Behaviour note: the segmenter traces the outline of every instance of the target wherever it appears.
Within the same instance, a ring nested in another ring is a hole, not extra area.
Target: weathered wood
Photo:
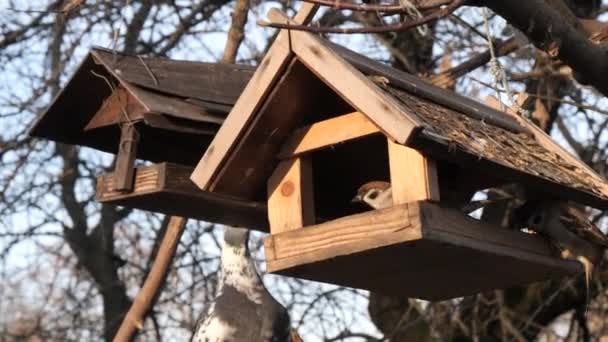
[[[168,163],[162,163],[138,167],[135,171],[133,191],[125,193],[116,190],[113,173],[97,177],[97,200],[103,203],[186,217],[211,222],[245,227],[266,232],[270,231],[265,203],[243,201],[227,196],[201,191],[188,179],[194,168]]]
[[[604,196],[608,197],[608,183],[591,168],[581,160],[566,150],[558,144],[544,131],[529,120],[515,112],[511,108],[507,108],[506,112],[510,115],[522,125],[530,130],[538,143],[548,150],[557,154],[569,162],[580,167],[586,171],[588,177],[588,181],[592,181],[596,186],[602,189]],[[500,104],[496,98],[490,95],[486,100],[486,102],[490,107],[499,108]],[[520,105],[524,103],[527,98],[528,94],[518,94],[517,101]]]
[[[275,41],[266,54],[220,129],[218,133],[195,169],[191,178],[201,189],[208,190],[211,186],[212,179],[226,161],[227,155],[233,150],[238,139],[244,132],[258,110],[263,104],[273,85],[280,77],[281,73],[291,61],[293,56],[290,47],[279,42],[287,43],[290,39],[289,32],[284,30],[279,33]],[[306,24],[315,15],[318,6],[308,3],[304,3],[294,19],[297,23]]]
[[[210,114],[204,107],[185,101],[181,98],[172,96],[165,94],[150,91],[140,87],[124,82],[125,88],[147,108],[149,113],[163,114],[174,117],[186,120],[190,120],[196,122],[202,122],[220,125],[223,123],[224,118],[220,116]]]
[[[301,61],[327,83],[341,96],[356,109],[366,115],[373,122],[383,129],[389,137],[402,144],[406,144],[415,131],[420,128],[420,123],[415,116],[403,115],[408,111],[390,96],[386,94],[352,65],[348,63],[334,51],[326,47],[321,40],[308,32],[300,31],[294,31],[290,33],[292,38],[290,42],[279,41],[275,44],[284,44],[286,48],[290,46]],[[274,21],[286,21],[290,20],[285,14],[276,9],[271,9],[267,16]]]
[[[559,259],[552,252],[545,240],[534,235],[504,229],[484,224],[454,210],[440,207],[432,203],[423,201],[397,205],[391,208],[354,215],[302,229],[275,234],[266,238],[265,243],[268,270],[274,273],[374,291],[380,293],[420,298],[431,300],[442,300],[495,289],[519,285],[573,274],[582,270],[578,263]]]
[[[143,122],[148,126],[181,133],[212,136],[216,133],[219,128],[216,124],[207,124],[189,121],[184,122],[183,120],[176,119],[172,117],[154,113],[145,113],[143,116]]]
[[[220,71],[216,73],[211,65],[198,68],[198,62],[185,62],[185,67],[175,65],[181,65],[183,61],[162,60],[152,70],[159,83],[157,87],[138,56],[126,57],[116,52],[116,60],[112,51],[104,51],[104,64],[99,64],[94,56],[98,50],[93,48],[46,111],[40,116],[29,133],[34,136],[69,144],[85,146],[115,154],[117,150],[120,132],[116,127],[104,125],[103,121],[108,120],[118,122],[123,114],[113,114],[108,118],[97,118],[99,124],[93,123],[88,131],[84,129],[91,120],[100,110],[105,100],[112,96],[113,91],[125,86],[154,97],[153,101],[163,103],[167,100],[184,102],[182,104],[166,106],[168,113],[146,107],[150,111],[145,114],[165,115],[172,124],[172,128],[152,126],[138,119],[137,127],[142,135],[136,158],[155,162],[166,161],[182,164],[194,165],[198,162],[214,135],[199,135],[200,131],[208,131],[204,125],[214,126],[209,132],[215,132],[222,120],[235,102],[226,103],[219,95],[225,96],[224,90],[234,91],[233,102],[252,74],[253,68],[233,69],[242,76],[231,77]],[[131,79],[131,68],[120,69],[123,58],[132,61],[124,65],[137,65],[139,78]],[[185,132],[185,126],[195,126],[198,132]],[[115,58],[119,72],[109,70]],[[209,119],[199,114],[204,111],[209,113]],[[190,75],[191,79],[182,79],[183,74]],[[129,110],[132,118],[137,111]],[[212,93],[205,93],[205,89],[213,89]],[[148,57],[141,58],[148,64]],[[209,71],[214,75],[206,75]],[[176,124],[180,120],[182,125]]]
[[[114,174],[115,174],[115,190],[126,192],[133,190],[133,176],[134,164],[137,151],[137,147],[139,140],[139,134],[135,126],[131,123],[126,123],[121,126],[121,133],[118,151],[116,158]]]
[[[279,153],[278,157],[282,159],[290,158],[305,153],[328,147],[351,140],[372,134],[381,133],[377,126],[370,121],[365,115],[359,112],[354,112],[325,120],[300,128],[293,132],[283,145]]]
[[[150,111],[145,106],[128,91],[123,87],[117,87],[107,99],[105,99],[101,107],[84,128],[85,131],[91,129],[113,125],[123,122],[133,121],[141,119],[144,113]]]
[[[122,81],[164,93],[184,97],[189,97],[205,101],[233,104],[237,99],[254,72],[254,67],[246,65],[239,65],[223,63],[206,63],[189,61],[173,60],[157,57],[140,57],[122,54],[120,52],[99,48],[95,48],[91,50],[92,57],[96,63],[103,65],[116,77]]]
[[[266,185],[268,178],[274,170],[278,161],[276,157],[282,144],[294,128],[330,115],[349,112],[353,109],[335,96],[331,90],[301,63],[293,59],[278,84],[269,95],[263,106],[238,140],[225,162],[213,177],[215,178],[210,187],[211,191],[224,193],[247,199],[258,200],[266,198]],[[292,96],[306,92],[307,96]],[[315,97],[315,102],[309,99]]]
[[[429,200],[438,202],[440,199],[439,186],[435,161],[427,158],[418,151],[413,149],[393,142],[389,139],[388,144],[389,160],[392,196],[394,204],[401,204],[416,201]]]
[[[419,78],[369,58],[337,44],[327,41],[323,42],[329,46],[343,58],[353,65],[362,72],[368,75],[385,77],[388,81],[390,85],[398,87],[413,94],[460,112],[477,119],[482,120],[488,123],[517,133],[529,133],[529,131],[507,115],[502,112],[484,105],[476,101],[448,90],[440,88],[426,82]]]
[[[313,186],[312,177],[312,168],[310,160],[305,157],[301,158],[294,158],[283,161],[279,164],[271,176],[268,181],[268,214],[271,233],[275,234],[281,232],[295,229],[314,224],[315,219]]]

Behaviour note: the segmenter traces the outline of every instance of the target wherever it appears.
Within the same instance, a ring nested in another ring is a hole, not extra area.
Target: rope
[[[482,15],[484,22],[485,31],[487,42],[491,57],[489,64],[490,73],[493,77],[493,84],[497,94],[497,99],[501,106],[501,110],[505,110],[504,104],[501,98],[499,87],[500,84],[506,94],[509,107],[517,113],[525,117],[530,117],[530,113],[521,107],[514,98],[514,96],[509,85],[506,72],[500,63],[495,52],[489,24],[487,8],[482,8]]]
[[[423,15],[413,3],[409,0],[399,0],[400,5],[404,8],[405,8],[409,16],[421,18],[423,17]],[[420,35],[425,36],[427,35],[429,31],[428,26],[425,24],[416,27]]]

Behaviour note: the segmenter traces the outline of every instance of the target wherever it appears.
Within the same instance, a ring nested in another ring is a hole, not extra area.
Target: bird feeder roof
[[[135,121],[142,139],[137,158],[154,161],[168,161],[191,165],[196,163],[253,73],[254,67],[241,65],[196,62],[134,56],[100,48],[92,48],[60,93],[56,96],[49,107],[36,121],[30,132],[31,135],[69,144],[81,145],[116,154],[120,134],[119,123],[127,121]]]
[[[521,182],[539,188],[556,197],[573,200],[600,208],[608,208],[608,189],[605,180],[580,161],[561,148],[540,130],[523,118],[496,110],[450,91],[438,88],[418,78],[369,59],[304,31],[285,32],[277,38],[196,168],[191,178],[202,189],[228,194],[241,198],[262,200],[266,195],[266,182],[277,164],[278,155],[289,134],[303,125],[355,111],[362,113],[390,139],[396,142],[419,150],[434,159],[455,161],[468,167],[484,170],[506,181]]]

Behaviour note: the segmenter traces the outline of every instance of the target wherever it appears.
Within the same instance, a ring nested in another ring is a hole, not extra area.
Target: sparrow
[[[381,181],[371,181],[360,186],[351,202],[356,203],[364,203],[375,210],[389,207],[393,205],[391,186],[389,182]],[[511,200],[514,198],[507,196],[501,198],[482,200],[472,201],[460,207],[460,211],[466,214],[469,214],[477,210],[504,200]]]
[[[214,301],[208,306],[206,311],[198,321],[191,342],[237,342],[241,341],[262,342],[295,342],[302,341],[296,331],[292,329],[288,312],[269,292],[265,287],[252,261],[248,246],[249,230],[242,228],[226,227],[225,231],[220,264],[220,276],[216,295]]]
[[[389,207],[393,205],[391,186],[389,182],[379,181],[371,181],[360,186],[352,200],[353,203],[364,203],[374,209],[381,209]]]
[[[596,225],[589,221],[584,212],[571,206],[564,202],[552,200],[536,200],[525,203],[519,211],[530,214],[523,214],[527,219],[527,228],[547,237],[552,245],[560,254],[560,258],[578,261],[583,267],[585,274],[586,291],[588,299],[590,281],[595,265],[599,264],[608,245],[608,238]]]

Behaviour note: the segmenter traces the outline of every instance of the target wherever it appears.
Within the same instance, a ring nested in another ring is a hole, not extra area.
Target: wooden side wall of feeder
[[[315,215],[314,210],[314,196],[313,189],[312,168],[310,159],[306,157],[293,158],[280,162],[267,183],[268,189],[268,215],[271,233],[274,234],[299,228],[309,225],[314,224]]]
[[[438,202],[440,199],[439,187],[436,164],[434,160],[429,159],[416,150],[396,143],[388,139],[388,147],[391,185],[393,200],[393,204],[401,204],[415,201],[428,200]]]

